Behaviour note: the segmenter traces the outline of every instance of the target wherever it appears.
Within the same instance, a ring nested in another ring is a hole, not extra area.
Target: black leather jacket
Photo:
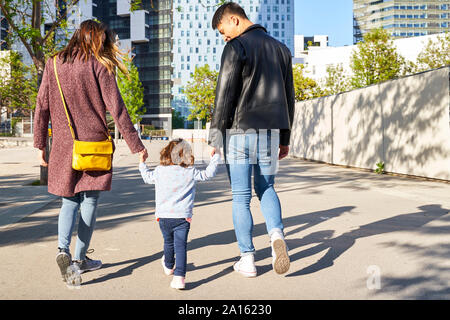
[[[294,93],[291,52],[285,45],[267,34],[266,29],[260,25],[254,24],[247,29],[239,36],[228,42],[223,51],[220,70],[216,89],[215,106],[212,117],[210,129],[209,144],[213,146],[220,146],[222,141],[217,141],[218,133],[225,134],[226,129],[240,129],[246,131],[250,129],[280,129],[280,145],[289,145],[290,131],[294,113]]]

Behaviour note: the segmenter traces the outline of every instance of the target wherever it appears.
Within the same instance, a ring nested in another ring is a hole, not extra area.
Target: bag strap
[[[74,131],[71,123],[67,108],[65,100],[63,94],[60,84],[57,71],[56,64],[56,54],[53,59],[54,65],[54,69],[57,82],[60,93],[64,107],[66,115],[71,133],[73,140],[76,140],[75,137]],[[112,137],[109,134],[109,133],[107,129],[105,133],[108,138],[108,140],[112,141]]]
[[[74,132],[70,119],[67,108],[65,100],[63,94],[60,84],[57,71],[56,64],[56,54],[53,59],[54,65],[54,69],[57,82],[60,93],[64,107],[68,122],[71,133],[73,140],[75,140],[75,136]]]

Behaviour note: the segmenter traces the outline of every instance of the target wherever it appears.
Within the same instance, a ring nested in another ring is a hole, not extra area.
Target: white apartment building
[[[158,128],[171,129],[172,108],[179,109],[184,117],[190,113],[190,106],[181,90],[188,84],[196,67],[208,64],[212,70],[219,71],[222,52],[225,44],[218,31],[211,28],[211,20],[219,4],[219,0],[162,0],[142,1],[142,10],[130,12],[130,0],[80,0],[77,6],[68,9],[68,18],[69,30],[73,31],[86,19],[97,19],[108,24],[118,35],[122,49],[130,50],[144,86],[144,105],[146,112],[141,123],[151,124]],[[285,44],[294,54],[294,0],[242,0],[237,2],[242,6],[252,22],[260,24],[266,28],[269,34]],[[55,13],[59,10],[51,1],[44,18],[43,33],[55,19]],[[14,44],[11,49],[21,52],[25,63],[32,64],[31,59],[22,44],[19,42]]]
[[[336,66],[340,64],[343,65],[344,73],[351,76],[350,59],[353,51],[357,49],[357,45],[352,45],[350,46],[319,48],[310,48],[305,58],[304,57],[305,71],[307,76],[317,81],[323,79],[327,76],[327,67],[332,65]],[[440,34],[434,34],[432,35],[397,39],[393,41],[398,53],[409,61],[415,61],[417,57],[426,45],[430,39],[435,40]]]
[[[185,117],[189,115],[191,107],[182,91],[191,79],[196,67],[208,64],[211,70],[219,71],[222,52],[225,44],[219,32],[211,28],[211,21],[218,6],[219,0],[173,0],[173,59],[172,63],[173,71],[172,75],[173,83],[172,93],[173,97],[172,106]],[[271,35],[288,46],[292,53],[294,53],[294,0],[242,0],[237,2],[244,9],[249,19],[253,22],[264,26]]]

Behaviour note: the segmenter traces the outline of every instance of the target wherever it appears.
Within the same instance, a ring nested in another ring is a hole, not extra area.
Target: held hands
[[[209,149],[211,158],[216,154],[218,154],[220,156],[221,154],[220,149],[216,149],[216,148],[210,146]]]
[[[144,163],[148,157],[147,149],[145,147],[143,150],[139,152],[139,156],[140,162]]]

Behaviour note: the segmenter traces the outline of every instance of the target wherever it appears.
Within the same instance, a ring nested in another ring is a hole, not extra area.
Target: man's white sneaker
[[[239,261],[235,263],[233,267],[235,271],[241,273],[243,276],[248,277],[256,277],[257,273],[256,267],[254,261],[254,256],[255,255],[251,254],[250,255],[242,256],[240,260]]]
[[[165,274],[168,275],[168,276],[173,274],[174,273],[175,265],[173,269],[170,269],[165,266],[164,257],[165,259],[164,255],[161,260],[163,268]]]
[[[278,233],[274,233],[271,238],[272,256],[273,258],[272,263],[274,271],[278,274],[282,274],[286,273],[289,269],[290,265],[290,261],[288,253],[286,244],[282,235]]]
[[[171,288],[178,289],[180,290],[185,289],[185,277],[179,276],[174,276],[170,284]]]

